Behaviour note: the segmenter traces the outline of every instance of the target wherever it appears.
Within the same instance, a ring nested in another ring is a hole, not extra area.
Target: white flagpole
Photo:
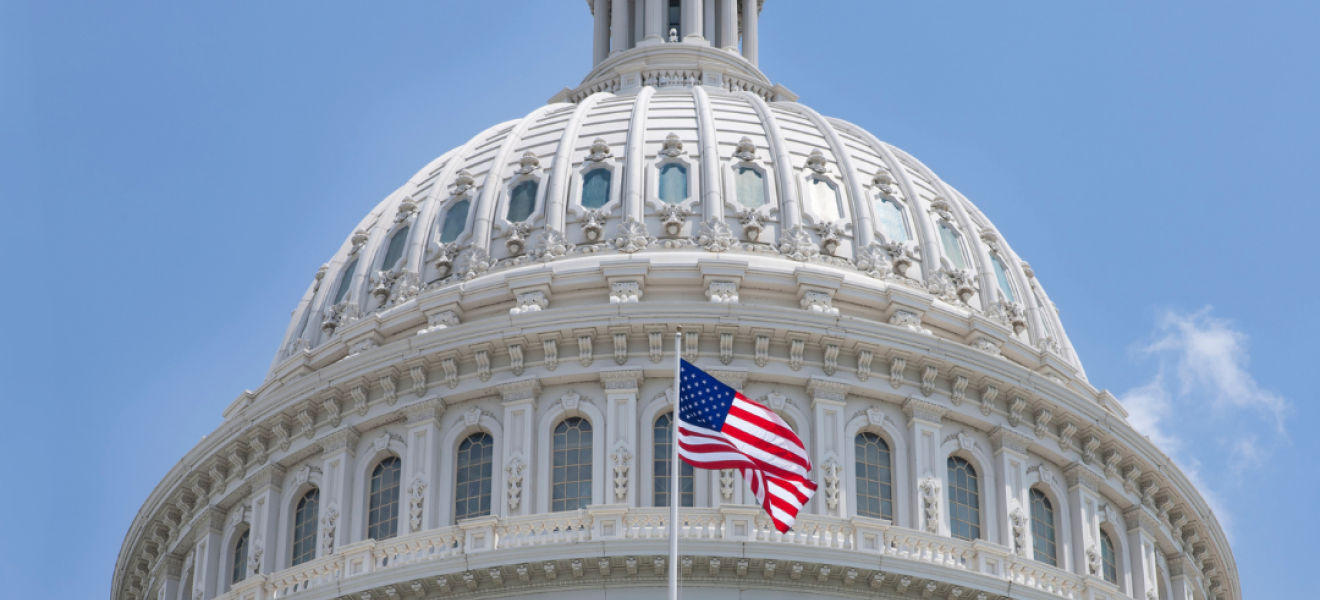
[[[678,437],[681,420],[680,409],[680,386],[682,330],[680,325],[675,338],[675,364],[673,398],[674,405],[671,441],[672,449],[670,471],[669,499],[670,507],[670,525],[669,529],[670,539],[669,576],[669,600],[679,600],[678,588],[679,582],[679,538],[678,533],[679,523],[679,506],[681,502],[681,474]]]

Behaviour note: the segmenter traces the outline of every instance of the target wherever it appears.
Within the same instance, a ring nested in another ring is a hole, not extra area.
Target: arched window
[[[966,264],[966,260],[963,254],[958,234],[953,229],[950,225],[944,222],[940,222],[938,227],[942,245],[942,249],[945,255],[955,268],[962,270],[967,268]]]
[[[507,221],[514,223],[520,223],[525,221],[534,213],[536,206],[536,197],[539,187],[537,181],[526,181],[514,187],[506,217]]]
[[[979,490],[979,482],[975,468],[965,459],[958,457],[949,457],[947,461],[948,477],[948,494],[950,529],[953,537],[968,540],[980,539],[981,533]]]
[[[456,472],[455,503],[454,521],[489,515],[491,511],[493,456],[494,445],[492,435],[482,432],[471,435],[463,440],[458,449]]]
[[[557,424],[553,434],[553,448],[552,511],[556,512],[576,510],[588,506],[592,500],[592,425],[586,420],[579,417],[571,417]]]
[[[316,555],[318,529],[319,501],[319,489],[313,488],[304,494],[297,504],[295,508],[291,566],[296,566],[313,560]]]
[[[903,209],[896,201],[883,197],[879,197],[876,203],[877,219],[880,230],[888,242],[901,242],[910,240]]]
[[[669,412],[657,419],[654,426],[654,455],[653,466],[654,480],[653,499],[655,507],[668,507],[674,493],[672,481],[673,463],[672,459],[673,445],[673,413]],[[694,487],[694,470],[691,465],[680,461],[679,493],[682,507],[693,507],[695,498]]]
[[[471,203],[469,199],[463,199],[456,203],[447,210],[441,233],[440,243],[451,243],[457,240],[465,230]]]
[[[735,176],[737,202],[744,207],[756,209],[767,204],[766,186],[764,176],[759,170],[750,167],[742,166],[737,168]]]
[[[357,267],[358,262],[355,258],[349,265],[342,274],[335,297],[334,304],[338,304],[342,302],[349,290]]]
[[[1034,556],[1037,561],[1044,562],[1053,566],[1057,566],[1057,550],[1055,520],[1055,512],[1051,502],[1045,494],[1039,490],[1032,488],[1030,492]]]
[[[1112,540],[1106,531],[1100,530],[1100,540],[1103,577],[1107,582],[1118,585],[1118,573],[1115,547]]]
[[[611,189],[612,173],[609,169],[603,168],[591,170],[583,179],[583,184],[581,204],[586,209],[598,209],[604,206],[609,202]]]
[[[236,584],[242,582],[247,576],[247,565],[250,530],[245,530],[239,537],[235,545],[232,557],[231,574],[231,584]]]
[[[396,457],[389,457],[382,460],[373,470],[370,481],[369,505],[367,535],[368,539],[382,540],[394,538],[397,534],[401,473],[401,460]]]
[[[824,179],[814,177],[809,181],[810,187],[810,203],[809,212],[821,222],[833,222],[842,218],[843,212],[838,191],[834,184]]]
[[[388,271],[394,268],[402,257],[406,246],[410,227],[406,226],[399,230],[391,237],[383,262],[382,262],[379,270]]]
[[[861,432],[855,438],[855,468],[857,492],[857,514],[861,516],[893,520],[893,505],[891,455],[890,448],[880,436],[871,432]]]
[[[1008,302],[1016,302],[1016,298],[1009,280],[1005,266],[998,255],[991,254],[991,259],[998,286],[1001,292],[1005,297]]]
[[[659,179],[659,197],[662,202],[669,204],[678,204],[686,200],[689,194],[687,168],[683,165],[675,163],[667,163],[660,168]]]

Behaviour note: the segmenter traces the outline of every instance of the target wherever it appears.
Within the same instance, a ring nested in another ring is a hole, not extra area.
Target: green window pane
[[[944,253],[953,266],[958,269],[963,270],[967,268],[965,258],[962,251],[958,235],[948,224],[941,222],[939,225],[939,232]]]
[[[855,436],[855,456],[857,480],[857,514],[868,517],[893,520],[890,451],[886,442],[875,433],[863,432]]]
[[[1118,574],[1116,554],[1114,545],[1112,540],[1107,532],[1103,530],[1100,533],[1103,574],[1104,579],[1110,583],[1117,585],[1118,581]]]
[[[514,188],[507,213],[506,219],[512,223],[520,223],[527,220],[533,213],[536,207],[536,197],[539,186],[536,181],[525,181]]]
[[[653,503],[655,507],[668,507],[674,490],[671,484],[673,459],[672,461],[673,412],[660,416],[654,424]],[[695,479],[693,467],[683,461],[680,465],[680,475],[679,488],[681,507],[694,507],[694,483]]]
[[[469,210],[471,204],[469,200],[463,199],[456,203],[447,210],[441,234],[440,243],[451,243],[457,240],[460,235],[464,232],[468,219]]]
[[[601,168],[590,171],[584,178],[581,204],[586,209],[598,209],[604,206],[609,202],[611,187],[612,172],[608,169]]]
[[[552,512],[570,511],[587,507],[592,502],[592,443],[593,439],[591,423],[582,418],[572,417],[560,422],[553,432]]]
[[[1034,558],[1038,561],[1043,562],[1052,566],[1057,566],[1057,551],[1055,527],[1055,516],[1052,504],[1042,491],[1033,488],[1030,493]]]
[[[689,194],[688,187],[688,175],[687,168],[681,164],[671,163],[662,166],[659,174],[659,196],[661,201],[668,204],[677,204],[686,200]]]
[[[1016,300],[1010,283],[1007,274],[1006,269],[1000,258],[996,255],[992,255],[991,257],[994,270],[998,285],[1001,292],[1009,302],[1015,302]]]
[[[247,576],[247,561],[250,530],[246,530],[241,534],[236,542],[232,558],[231,583],[236,584],[242,582]]]
[[[758,208],[767,204],[766,189],[764,177],[757,169],[746,167],[739,167],[735,175],[736,185],[736,197],[739,204],[748,208]]]
[[[381,265],[381,270],[387,271],[393,269],[402,257],[408,240],[409,227],[404,227],[395,233],[391,239],[384,259]]]
[[[389,457],[379,462],[371,474],[368,517],[367,539],[383,540],[395,537],[397,533],[401,468],[401,460],[396,457]]]
[[[294,527],[294,538],[292,552],[292,566],[297,566],[315,559],[316,552],[319,505],[319,489],[313,488],[300,499],[295,510]]]
[[[981,534],[978,479],[974,467],[966,460],[959,457],[951,457],[947,459],[948,477],[948,491],[950,530],[953,537],[968,540],[978,540]]]
[[[355,258],[345,270],[341,277],[335,297],[334,304],[338,304],[342,302],[351,287],[353,279],[358,262]]]
[[[888,242],[903,241],[909,241],[910,239],[902,208],[893,200],[881,197],[876,203],[877,211],[877,217],[879,228]]]
[[[458,449],[455,500],[455,521],[489,515],[491,502],[490,493],[494,443],[490,435],[484,432],[471,435],[462,441]]]

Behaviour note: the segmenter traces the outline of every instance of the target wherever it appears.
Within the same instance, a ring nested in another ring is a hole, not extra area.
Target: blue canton
[[[680,414],[683,421],[692,425],[716,431],[721,431],[736,394],[734,389],[720,382],[710,375],[685,360],[681,362],[680,385]]]

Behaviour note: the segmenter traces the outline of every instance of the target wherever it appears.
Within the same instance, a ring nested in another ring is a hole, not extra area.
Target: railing
[[[217,600],[271,600],[296,596],[302,593],[370,573],[490,551],[614,540],[668,540],[669,509],[606,506],[570,512],[503,518],[491,517],[466,521],[459,525],[381,541],[370,540],[341,547],[337,553],[271,575],[253,575]],[[888,565],[908,561],[973,572],[1066,599],[1086,598],[1088,579],[1011,553],[1007,548],[983,541],[970,542],[892,526],[886,522],[863,518],[843,519],[803,514],[791,532],[780,534],[758,507],[728,506],[718,509],[683,509],[678,531],[681,540],[710,540],[856,551],[885,556]],[[1108,598],[1120,597],[1111,586],[1093,590]]]

